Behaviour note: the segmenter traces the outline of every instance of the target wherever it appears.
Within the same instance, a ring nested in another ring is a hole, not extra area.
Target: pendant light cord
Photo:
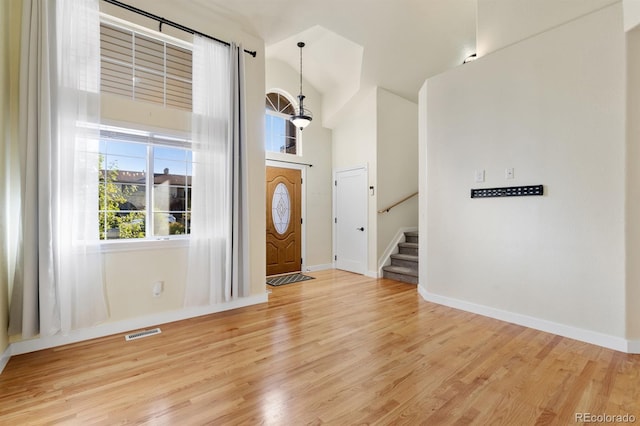
[[[300,43],[298,44],[300,47],[300,95],[304,94],[303,93],[303,83],[302,72],[303,68],[302,57],[302,48],[304,47],[304,43]]]
[[[297,45],[300,49],[300,93],[298,97],[299,99],[299,113],[301,116],[304,115],[303,100],[304,100],[303,89],[303,65],[302,50],[305,46],[305,42],[298,42]]]

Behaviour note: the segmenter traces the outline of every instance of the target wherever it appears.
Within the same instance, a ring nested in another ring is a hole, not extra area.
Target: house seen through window
[[[102,130],[100,144],[99,187],[99,219],[101,239],[133,239],[161,237],[190,234],[192,160],[192,152],[185,147],[188,141],[153,134],[143,135],[142,132],[130,133],[124,131]]]
[[[289,117],[295,113],[295,106],[287,97],[280,93],[270,92],[266,96],[265,131],[266,138],[265,143],[265,149],[269,152],[275,152],[291,154],[299,154],[299,149],[297,137],[297,130],[294,124],[289,121]]]

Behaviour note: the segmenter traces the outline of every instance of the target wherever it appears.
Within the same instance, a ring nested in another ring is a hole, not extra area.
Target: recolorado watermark
[[[636,422],[636,416],[629,414],[620,414],[616,415],[606,414],[601,414],[589,413],[586,412],[582,413],[575,413],[575,423],[596,423],[605,424],[609,423],[613,424],[634,423]]]

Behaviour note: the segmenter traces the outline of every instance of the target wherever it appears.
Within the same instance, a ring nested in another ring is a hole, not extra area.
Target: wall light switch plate
[[[476,170],[475,173],[475,182],[480,183],[485,181],[485,170]]]
[[[514,179],[514,168],[506,168],[505,171],[505,179]]]

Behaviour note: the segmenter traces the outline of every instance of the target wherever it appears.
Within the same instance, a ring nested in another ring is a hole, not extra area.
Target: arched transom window
[[[266,151],[298,155],[297,128],[289,121],[289,117],[295,113],[295,107],[292,102],[284,95],[276,92],[270,92],[266,96],[265,131],[266,136],[265,145]]]

